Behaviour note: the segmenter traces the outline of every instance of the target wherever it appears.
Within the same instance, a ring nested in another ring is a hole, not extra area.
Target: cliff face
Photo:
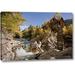
[[[1,42],[2,40],[1,45],[2,43],[1,47],[2,45],[1,49],[2,47],[1,51],[2,49],[1,54],[2,56],[2,60],[7,60],[5,61],[9,60],[13,60],[14,59],[14,55],[12,51],[13,44],[12,46],[13,41],[12,36],[9,34],[3,34],[2,32],[2,38]],[[9,35],[10,35],[10,36],[9,37]]]

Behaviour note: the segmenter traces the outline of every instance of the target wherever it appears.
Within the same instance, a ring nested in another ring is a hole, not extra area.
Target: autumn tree
[[[11,33],[15,34],[16,33],[20,34],[20,25],[21,25],[23,21],[25,21],[23,17],[22,18],[21,13],[17,12],[1,12],[1,15],[2,19],[1,17],[2,23],[2,31],[5,32]]]

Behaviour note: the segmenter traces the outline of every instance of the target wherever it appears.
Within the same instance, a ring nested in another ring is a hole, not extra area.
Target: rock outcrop
[[[14,41],[12,35],[8,34],[4,34],[2,33],[1,46],[1,53],[2,57],[0,58],[4,61],[7,61],[14,60],[15,55],[13,51],[12,50],[13,46],[17,45],[16,44],[16,43],[15,39]]]

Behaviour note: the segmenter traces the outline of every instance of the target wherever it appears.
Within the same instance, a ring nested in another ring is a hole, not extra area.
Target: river
[[[29,60],[34,58],[35,54],[31,52],[30,51],[29,49],[30,43],[31,42],[25,39],[15,39],[16,41],[23,45],[23,47],[17,47],[16,51],[16,55],[18,58],[18,59],[22,60],[20,59],[25,60]]]

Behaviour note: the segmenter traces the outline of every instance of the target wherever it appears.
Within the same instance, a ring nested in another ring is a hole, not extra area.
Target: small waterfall
[[[16,51],[17,56],[26,56],[35,55],[31,52],[26,52],[26,50],[25,50],[21,47],[22,48],[17,48]]]

